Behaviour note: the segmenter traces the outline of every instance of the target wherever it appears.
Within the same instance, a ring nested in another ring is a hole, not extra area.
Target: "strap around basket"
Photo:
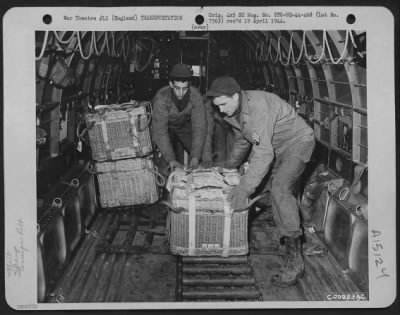
[[[135,124],[140,124],[140,118],[136,119],[135,120],[136,116],[135,116],[132,111],[128,111],[128,116],[129,114],[130,121],[132,128],[131,133],[132,131],[132,137],[133,145],[136,149],[137,146],[140,151],[140,145],[139,140],[138,129],[139,129],[137,125]]]
[[[108,135],[107,130],[107,125],[105,119],[102,119],[101,122],[101,130],[102,130],[104,145],[105,143],[106,154],[108,158],[111,158],[111,151],[109,143]]]
[[[227,200],[227,195],[223,193],[222,196],[223,196],[224,206],[224,220],[223,241],[223,247],[222,256],[226,257],[227,256],[229,255],[230,239],[231,224],[232,216],[233,213],[229,203]]]
[[[196,228],[196,214],[195,197],[194,193],[190,193],[188,197],[188,201],[189,203],[188,207],[189,213],[189,238],[188,251],[189,255],[194,255],[195,253],[195,248]]]

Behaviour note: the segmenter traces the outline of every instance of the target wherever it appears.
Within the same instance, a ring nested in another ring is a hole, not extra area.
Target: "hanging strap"
[[[233,213],[229,203],[227,200],[227,195],[223,193],[222,194],[224,205],[224,222],[223,243],[223,247],[222,256],[226,258],[229,254],[230,240],[231,222]]]
[[[364,172],[367,168],[367,166],[356,165],[354,172],[354,177],[353,182],[350,187],[351,192],[355,192],[354,191],[359,183]]]
[[[111,155],[111,151],[109,143],[108,135],[107,130],[107,125],[105,119],[102,119],[100,125],[101,123],[101,128],[103,136],[104,144],[105,144],[106,154],[108,158],[112,158]]]
[[[189,255],[194,255],[195,253],[195,248],[196,228],[196,217],[195,198],[194,193],[192,193],[187,197],[189,197],[188,201],[189,201],[189,241],[188,251]]]
[[[189,205],[188,206],[189,224],[188,229],[189,227],[189,238],[188,251],[189,255],[194,255],[195,253],[195,249],[196,227],[196,207],[195,196],[193,186],[193,175],[189,174],[187,179],[186,190],[188,197],[188,201]]]
[[[132,137],[133,145],[141,154],[141,147],[139,141],[139,137],[138,132],[139,126],[136,125],[140,124],[140,118],[135,115],[134,114],[132,111],[128,111],[128,116],[129,114],[130,121],[132,128]]]

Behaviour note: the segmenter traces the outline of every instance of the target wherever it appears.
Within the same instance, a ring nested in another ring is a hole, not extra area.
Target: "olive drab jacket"
[[[204,161],[211,161],[211,155],[212,121],[208,122],[209,115],[200,93],[198,89],[191,86],[189,91],[190,97],[187,106],[180,112],[172,99],[172,91],[168,85],[159,90],[153,99],[153,104],[152,127],[151,129],[152,139],[158,147],[167,162],[169,162],[176,159],[175,153],[172,146],[168,130],[169,126],[176,128],[182,126],[188,122],[191,122],[192,130],[192,140],[191,157],[195,157]]]
[[[249,160],[249,167],[247,172],[241,179],[240,185],[250,196],[254,191],[268,172],[274,157],[281,154],[295,142],[305,142],[314,141],[314,136],[313,131],[302,118],[298,116],[294,108],[274,94],[261,91],[242,91],[240,97],[240,112],[238,117],[225,117],[224,119],[233,127],[235,135],[235,143],[230,157],[228,163],[235,167],[239,166],[250,149],[252,149]],[[297,152],[299,158],[305,162],[309,162],[312,152]]]
[[[207,128],[206,138],[204,143],[202,155],[201,159],[203,162],[206,161],[212,162],[212,146],[214,131],[215,126],[214,117],[215,113],[213,107],[212,102],[210,98],[205,97],[204,102],[206,114]]]

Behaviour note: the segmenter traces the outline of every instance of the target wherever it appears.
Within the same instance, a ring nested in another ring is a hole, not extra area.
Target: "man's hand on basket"
[[[168,169],[171,171],[174,171],[176,169],[183,169],[183,165],[182,164],[175,160],[174,160],[170,162],[169,163]]]
[[[237,210],[245,208],[248,204],[248,198],[249,196],[247,192],[242,188],[239,186],[235,186],[230,192],[227,199],[231,206],[232,210]]]
[[[198,159],[194,157],[192,158],[191,159],[189,164],[189,168],[193,170],[198,168],[199,166],[199,159]]]
[[[219,167],[227,169],[232,169],[237,168],[229,161],[221,161],[217,162],[213,162],[215,163],[213,164],[215,167]]]
[[[206,169],[210,168],[212,167],[214,163],[211,161],[202,161],[201,164],[202,167]]]

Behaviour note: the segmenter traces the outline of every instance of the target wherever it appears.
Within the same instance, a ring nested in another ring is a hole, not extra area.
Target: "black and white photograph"
[[[267,7],[137,8],[72,8],[8,12],[4,25],[5,115],[13,121],[5,124],[5,226],[5,269],[7,302],[15,309],[41,309],[198,308],[330,307],[369,307],[390,305],[396,296],[395,235],[394,77],[378,78],[394,64],[393,45],[379,36],[379,27],[393,26],[389,10],[365,8]],[[21,37],[30,38],[11,50],[5,46],[15,25]],[[14,65],[23,73],[26,89],[17,86]],[[379,22],[373,30],[367,14],[375,16]],[[381,69],[377,69],[376,58],[385,60]],[[15,294],[25,290],[29,299]]]

